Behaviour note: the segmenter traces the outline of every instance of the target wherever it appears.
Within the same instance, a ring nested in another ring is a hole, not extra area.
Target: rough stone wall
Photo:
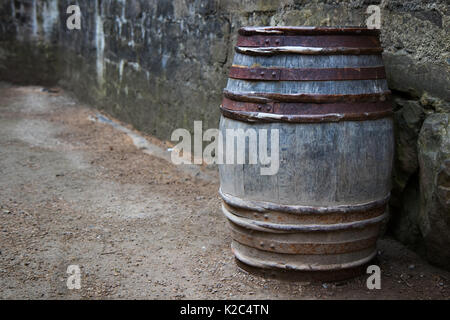
[[[204,120],[204,128],[217,127],[219,115],[218,107],[232,57],[238,27],[245,25],[364,25],[368,16],[365,11],[370,4],[381,6],[381,37],[389,85],[396,98],[396,154],[391,207],[391,230],[398,239],[423,253],[431,261],[446,268],[450,266],[449,247],[449,199],[448,152],[448,122],[436,121],[447,118],[450,111],[450,16],[448,0],[345,0],[341,1],[325,0],[173,0],[76,0],[0,0],[0,79],[24,83],[59,84],[72,91],[79,97],[132,124],[137,128],[167,140],[175,128],[192,128],[194,120]],[[82,30],[66,30],[66,9],[71,4],[79,4],[82,14]]]

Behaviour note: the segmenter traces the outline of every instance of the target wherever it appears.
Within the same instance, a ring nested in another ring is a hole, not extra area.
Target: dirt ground
[[[89,120],[98,112],[79,103],[61,90],[46,90],[40,87],[21,87],[0,83],[0,299],[11,299],[249,299],[450,299],[449,285],[450,273],[431,266],[395,240],[384,238],[379,241],[378,263],[382,271],[381,290],[367,290],[365,276],[337,283],[305,282],[289,282],[252,275],[237,267],[230,249],[230,237],[226,220],[221,212],[217,178],[203,179],[163,159],[147,154],[136,148],[129,136],[109,125]],[[68,265],[78,265],[81,269],[81,289],[69,290],[66,286]],[[163,148],[168,146],[151,137],[146,138]]]

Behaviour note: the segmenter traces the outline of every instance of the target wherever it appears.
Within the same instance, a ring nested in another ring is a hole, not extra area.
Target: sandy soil
[[[382,270],[382,290],[370,290],[366,288],[366,276],[338,283],[302,282],[290,282],[263,278],[247,273],[236,266],[229,247],[230,239],[227,223],[220,210],[217,179],[205,180],[162,159],[147,154],[136,148],[129,137],[108,125],[88,120],[97,112],[79,103],[61,90],[54,92],[38,87],[19,87],[1,83],[0,89],[0,298],[59,299],[125,298],[130,299],[348,299],[449,299],[449,273],[431,266],[397,242],[388,238],[380,240],[378,262]],[[66,286],[68,265],[79,265],[81,269],[81,290],[69,290]],[[149,137],[152,142],[164,147],[165,143]]]

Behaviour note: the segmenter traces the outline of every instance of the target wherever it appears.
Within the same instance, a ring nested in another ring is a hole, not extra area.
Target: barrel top
[[[321,26],[317,27],[311,26],[292,26],[270,27],[264,27],[256,26],[254,27],[243,27],[238,30],[239,34],[244,36],[257,35],[326,35],[332,34],[353,35],[379,35],[380,31],[377,29],[369,29],[365,27],[349,26],[339,26],[331,27]]]

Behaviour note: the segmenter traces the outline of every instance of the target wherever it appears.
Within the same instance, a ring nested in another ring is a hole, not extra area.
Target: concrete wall
[[[425,180],[420,173],[426,171],[437,175],[446,156],[434,158],[436,163],[420,162],[421,155],[430,153],[426,143],[418,144],[419,136],[435,137],[422,129],[424,121],[436,114],[447,115],[450,111],[450,14],[448,0],[346,0],[342,1],[322,0],[284,0],[280,1],[260,0],[154,0],[76,0],[0,0],[0,79],[24,83],[59,84],[72,91],[79,97],[142,130],[167,140],[176,127],[192,128],[194,120],[204,120],[204,127],[218,127],[221,92],[226,83],[227,71],[231,63],[238,28],[245,25],[365,25],[367,7],[373,3],[381,7],[381,38],[389,84],[396,97],[396,161],[395,165],[391,229],[397,237],[426,256],[431,250],[427,236],[433,229],[427,219],[430,214],[422,205],[436,198],[434,193],[429,194],[423,190],[439,190],[450,187],[449,181]],[[66,25],[66,9],[71,3],[81,6],[82,17],[81,30],[67,30]],[[450,225],[450,211],[447,204],[433,207],[444,223],[444,229]],[[450,265],[449,254],[440,253],[427,257],[439,265]],[[428,199],[420,199],[425,193]]]

